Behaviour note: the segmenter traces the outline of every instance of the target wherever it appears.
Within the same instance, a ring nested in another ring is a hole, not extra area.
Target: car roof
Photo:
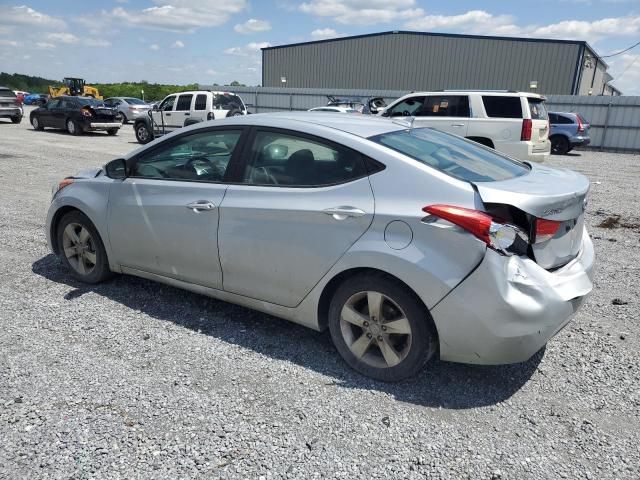
[[[305,112],[285,112],[267,113],[233,117],[219,120],[212,120],[216,125],[229,124],[236,124],[258,126],[276,126],[280,128],[290,128],[294,130],[302,130],[300,123],[307,123],[341,131],[365,138],[385,133],[406,129],[410,126],[408,122],[396,121],[371,115],[346,115],[342,113],[324,112]]]
[[[184,91],[172,93],[166,96],[184,94],[200,94],[207,93],[223,95],[233,95],[237,96],[238,95],[234,93],[229,91],[222,91],[202,90],[196,90],[192,91]]]
[[[441,95],[445,94],[454,95],[458,95],[479,94],[487,96],[505,96],[520,97],[524,96],[527,97],[545,99],[543,95],[537,93],[508,90],[438,90],[434,91],[429,91],[413,92],[405,96],[422,95]]]

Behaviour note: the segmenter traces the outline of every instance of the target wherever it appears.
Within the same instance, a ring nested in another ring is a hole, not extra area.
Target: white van
[[[518,159],[542,162],[550,155],[549,122],[544,97],[538,94],[512,91],[470,91],[464,90],[448,91],[415,92],[399,98],[384,109],[379,115],[392,118],[406,117],[412,120],[414,126],[431,127],[467,138]]]

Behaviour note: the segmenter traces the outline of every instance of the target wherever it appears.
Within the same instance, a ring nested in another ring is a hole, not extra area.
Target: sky
[[[90,82],[146,81],[175,84],[225,84],[235,80],[250,85],[259,85],[261,80],[261,47],[393,30],[401,30],[585,40],[601,55],[615,54],[640,40],[640,0],[562,0],[504,1],[450,0],[446,1],[408,0],[106,0],[98,1],[34,0],[0,1],[0,70],[58,79],[68,76],[85,78]],[[628,95],[640,95],[640,46],[626,53],[607,59],[614,79],[612,83]]]

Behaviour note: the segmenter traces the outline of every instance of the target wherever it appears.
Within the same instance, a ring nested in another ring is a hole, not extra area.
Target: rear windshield
[[[544,100],[539,99],[535,98],[528,98],[528,102],[531,115],[531,119],[542,120],[547,120],[548,116],[546,106]]]
[[[125,99],[128,104],[139,105],[145,105],[147,104],[143,101],[139,99],[135,98],[125,98]]]
[[[515,118],[522,119],[522,109],[520,97],[514,96],[505,96],[494,95],[490,96],[483,96],[482,99],[487,116],[493,118]]]
[[[227,109],[237,108],[238,109],[242,109],[243,104],[241,100],[237,95],[229,94],[214,95],[213,104],[214,108]]]
[[[0,97],[14,97],[16,96],[12,90],[6,89],[0,89]]]
[[[480,146],[473,142],[429,128],[416,128],[416,129],[396,131],[375,136],[369,139],[461,180],[471,182],[485,182],[505,180],[524,175],[529,172],[529,168],[526,164],[503,156],[493,151]]]
[[[82,106],[103,106],[104,104],[102,100],[98,100],[93,98],[85,97],[75,97],[76,101]]]

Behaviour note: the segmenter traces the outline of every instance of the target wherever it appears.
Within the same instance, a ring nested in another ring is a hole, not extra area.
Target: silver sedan
[[[434,130],[367,116],[307,112],[252,115],[200,123],[158,139],[100,168],[86,170],[63,180],[55,187],[46,228],[49,245],[77,279],[94,284],[116,274],[136,275],[256,309],[319,330],[328,329],[338,352],[356,371],[385,382],[415,376],[434,356],[450,361],[481,364],[524,362],[569,322],[592,289],[593,246],[583,224],[589,181],[580,174],[508,158],[478,144]]]

